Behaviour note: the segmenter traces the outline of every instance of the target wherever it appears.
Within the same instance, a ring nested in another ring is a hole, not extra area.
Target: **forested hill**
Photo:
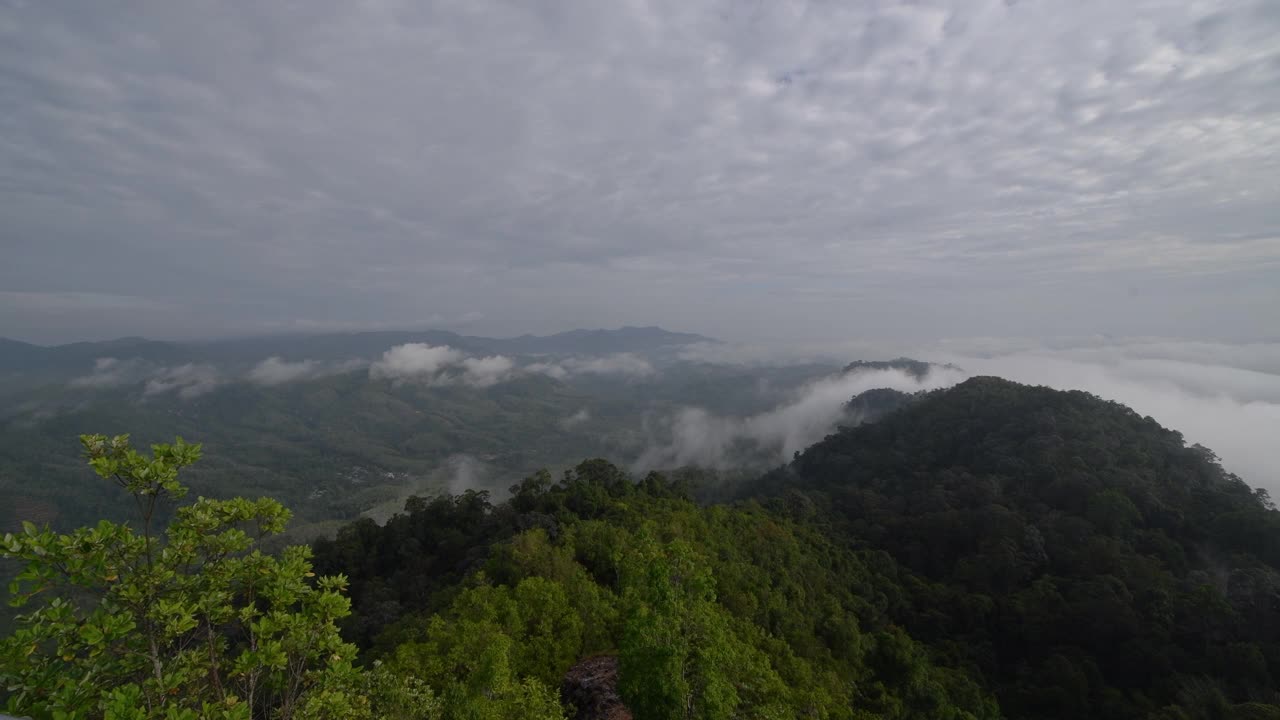
[[[503,504],[480,492],[411,499],[383,525],[365,518],[314,544],[314,567],[297,547],[276,566],[259,555],[226,555],[225,541],[247,548],[248,535],[206,530],[264,515],[278,531],[281,510],[269,501],[197,501],[196,509],[178,513],[171,542],[211,542],[219,570],[249,589],[266,580],[306,599],[314,582],[325,602],[262,628],[327,638],[328,649],[298,661],[300,685],[274,671],[264,676],[331,717],[593,719],[587,707],[625,705],[637,720],[677,718],[776,718],[996,720],[1280,720],[1280,517],[1266,496],[1220,468],[1211,452],[1123,406],[1083,394],[977,377],[945,390],[910,396],[874,393],[853,404],[881,419],[834,433],[782,467],[738,487],[733,503],[699,504],[697,487],[712,476],[690,468],[636,478],[604,459],[586,460],[557,478],[542,470],[517,483]],[[0,547],[43,568],[19,585],[52,615],[31,614],[37,627],[0,644],[0,667],[19,711],[91,702],[101,687],[118,706],[145,696],[197,708],[211,698],[232,708],[217,678],[217,657],[240,653],[230,680],[243,684],[274,659],[247,646],[230,608],[244,598],[219,587],[217,572],[156,586],[157,573],[116,574],[116,536],[130,533],[105,522],[82,536],[61,541],[30,526]],[[85,598],[83,586],[64,596],[47,592],[49,548],[112,596],[142,585],[167,594],[162,608],[181,621],[189,607],[214,608],[199,626],[166,621],[163,637],[194,670],[174,680],[150,672],[139,630],[160,633],[143,612],[112,604],[111,646],[65,613],[62,597]],[[127,439],[85,438],[96,469],[151,498],[156,480],[199,455],[190,445],[158,446],[156,466],[126,451]],[[227,718],[276,717],[272,699],[262,694]],[[125,542],[141,564],[146,542]],[[165,551],[160,563],[186,557]],[[188,586],[207,589],[193,601]]]
[[[912,635],[940,651],[949,662],[970,665],[984,677],[1009,717],[1143,718],[1169,704],[1183,707],[1160,718],[1280,717],[1279,711],[1248,702],[1275,703],[1280,664],[1280,518],[1266,495],[1221,469],[1209,449],[1185,445],[1181,435],[1121,405],[1078,392],[1063,392],[984,377],[930,394],[875,423],[839,431],[740,492],[745,497],[772,497],[795,518],[834,525],[836,534],[859,547],[883,549],[922,580],[911,583],[911,609],[900,618]]]
[[[1280,718],[1275,682],[1280,673],[1280,523],[1266,496],[1221,470],[1209,450],[1186,446],[1180,435],[1119,405],[1089,395],[978,378],[924,396],[891,398],[899,407],[874,424],[845,429],[810,448],[790,464],[741,487],[737,504],[699,507],[688,501],[699,474],[651,475],[639,482],[605,461],[586,462],[560,480],[536,475],[515,488],[512,501],[494,506],[481,494],[414,502],[383,528],[364,520],[317,546],[320,568],[350,573],[356,613],[347,626],[351,639],[373,647],[373,655],[415,662],[455,646],[454,627],[468,619],[524,648],[540,646],[518,618],[495,630],[503,606],[479,610],[466,587],[491,585],[516,594],[530,576],[554,577],[596,635],[572,635],[554,667],[535,669],[550,684],[581,657],[621,647],[626,675],[628,594],[621,563],[632,542],[675,543],[715,586],[709,611],[735,629],[718,636],[748,658],[715,670],[724,682],[790,689],[771,709],[798,713],[820,707],[817,717],[973,717],[1189,720]],[[662,627],[664,632],[708,633],[704,618]],[[762,696],[742,697],[744,717],[764,708]]]

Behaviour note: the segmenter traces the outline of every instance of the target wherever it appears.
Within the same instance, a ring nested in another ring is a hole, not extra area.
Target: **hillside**
[[[385,522],[362,518],[313,543],[315,575],[340,576],[353,612],[328,616],[361,654],[372,702],[394,702],[404,718],[575,717],[568,702],[584,696],[618,714],[621,700],[635,718],[1023,719],[1272,720],[1280,717],[1280,517],[1265,494],[1222,470],[1210,451],[1115,402],[981,376],[944,390],[912,395],[873,388],[853,398],[845,409],[867,422],[838,430],[785,465],[732,488],[733,502],[696,502],[707,482],[723,497],[724,476],[691,468],[636,477],[603,458],[583,461],[558,475],[538,470],[511,486],[505,502],[481,489],[411,498]],[[12,658],[25,657],[29,643],[14,641]],[[22,658],[5,671],[25,678]]]
[[[556,484],[550,476],[534,476],[517,488],[512,503],[494,506],[483,495],[412,504],[385,527],[363,522],[316,546],[321,568],[352,573],[356,614],[348,627],[352,638],[386,655],[412,637],[429,637],[425,617],[453,615],[457,583],[482,568],[490,582],[515,585],[532,570],[518,560],[531,532],[583,566],[604,595],[618,591],[616,569],[604,562],[623,528],[647,527],[661,539],[683,539],[709,564],[722,610],[784,642],[773,650],[811,663],[806,673],[830,671],[845,679],[876,672],[869,655],[840,656],[841,646],[878,647],[890,627],[903,627],[934,669],[991,693],[1001,716],[1013,718],[1272,718],[1280,711],[1273,680],[1280,665],[1280,521],[1266,497],[1220,469],[1209,450],[1185,446],[1180,435],[1117,404],[1090,396],[979,378],[916,398],[880,397],[901,404],[876,423],[842,430],[804,452],[792,463],[739,488],[737,505],[698,509],[686,500],[699,476],[685,472],[674,486],[654,475],[638,485],[602,460],[583,465]],[[713,529],[716,523],[761,522],[766,518],[802,546],[744,557],[740,566],[725,561],[748,548],[754,530]],[[900,717],[996,716],[995,705],[955,706],[976,691],[951,689]],[[804,625],[837,605],[857,618],[856,642],[827,625]],[[832,718],[862,706],[862,700],[826,695]],[[566,671],[578,653],[567,653],[547,681]],[[819,551],[826,560],[805,570],[802,557]],[[406,564],[404,547],[431,549]],[[769,655],[775,668],[786,667],[783,656]],[[899,717],[881,707],[874,717]]]
[[[491,385],[372,378],[367,367],[270,385],[220,375],[217,384],[185,398],[181,392],[149,392],[150,378],[122,379],[121,384],[98,387],[55,385],[29,390],[0,407],[0,427],[7,440],[0,444],[0,531],[16,529],[22,519],[34,519],[66,530],[110,513],[112,488],[103,488],[83,466],[75,438],[85,432],[131,433],[140,446],[180,436],[205,445],[205,460],[190,472],[189,482],[198,493],[213,497],[269,495],[287,504],[296,514],[294,527],[301,531],[307,523],[345,522],[371,510],[380,518],[400,508],[408,494],[483,488],[500,495],[512,483],[543,466],[562,470],[586,456],[601,455],[629,462],[652,440],[645,420],[670,414],[683,405],[694,404],[719,412],[744,414],[766,410],[806,383],[835,369],[826,365],[745,369],[728,366],[676,363],[643,375],[583,371],[558,378],[536,373],[517,374]],[[775,461],[772,457],[750,469],[761,472]]]
[[[954,662],[970,665],[986,678],[1010,717],[1141,718],[1168,704],[1188,705],[1189,717],[1223,717],[1210,708],[1254,700],[1275,704],[1274,683],[1280,664],[1280,521],[1267,496],[1219,468],[1212,453],[1122,406],[1081,393],[1022,386],[995,378],[974,378],[948,390],[933,393],[874,423],[840,431],[741,491],[742,497],[773,497],[795,517],[824,517],[848,543],[883,550],[920,578],[900,619],[911,633]]]

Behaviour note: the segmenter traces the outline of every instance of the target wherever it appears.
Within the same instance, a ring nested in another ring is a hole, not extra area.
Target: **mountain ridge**
[[[577,355],[634,352],[662,352],[690,344],[719,342],[703,335],[670,331],[654,326],[625,326],[615,329],[577,329],[545,336],[527,335],[503,338],[463,335],[447,330],[395,330],[301,334],[284,334],[210,340],[182,341],[154,340],[132,336],[103,341],[85,341],[54,345],[41,345],[0,337],[0,373],[35,373],[49,377],[77,370],[88,371],[96,358],[139,359],[161,365],[194,362],[231,363],[255,363],[275,355],[290,360],[340,361],[375,357],[395,345],[414,343],[445,345],[474,354]]]

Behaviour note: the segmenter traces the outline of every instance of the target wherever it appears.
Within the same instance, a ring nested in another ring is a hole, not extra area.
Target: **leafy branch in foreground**
[[[200,458],[200,446],[182,441],[154,446],[148,458],[131,447],[127,436],[81,436],[88,463],[100,477],[113,481],[132,496],[139,515],[137,527],[105,521],[61,535],[25,522],[22,532],[4,535],[0,555],[25,564],[10,588],[11,604],[24,609],[14,634],[0,642],[0,676],[10,694],[9,710],[39,717],[182,718],[288,718],[319,714],[350,717],[368,713],[363,674],[352,665],[356,649],[340,639],[335,622],[349,614],[344,575],[314,578],[308,547],[288,547],[277,558],[254,547],[263,537],[282,532],[291,513],[273,499],[199,500],[177,508],[169,527],[158,533],[154,526],[163,505],[186,495],[177,473]]]

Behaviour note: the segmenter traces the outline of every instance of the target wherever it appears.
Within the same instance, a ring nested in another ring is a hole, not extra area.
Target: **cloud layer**
[[[723,468],[741,465],[743,457],[757,458],[762,450],[770,455],[772,462],[780,463],[832,432],[843,415],[843,406],[855,395],[874,388],[891,388],[907,392],[936,389],[953,385],[967,376],[955,369],[935,368],[921,380],[898,370],[865,371],[834,375],[801,388],[792,398],[770,411],[742,418],[715,416],[700,408],[692,407],[681,409],[671,420],[669,426],[670,440],[650,446],[634,464],[640,469],[677,467],[687,465]]]
[[[458,323],[491,335],[652,322],[743,338],[1094,332],[1250,336],[1273,332],[1280,299],[1280,15],[1273,0],[1092,2],[941,0],[852,3],[643,0],[575,5],[322,0],[300,5],[231,0],[209,4],[159,3],[131,11],[98,3],[8,2],[0,11],[0,285],[0,334],[52,340],[141,332],[154,335]]]
[[[320,369],[320,363],[314,360],[306,360],[290,362],[276,356],[265,359],[249,371],[247,379],[256,384],[269,386],[308,379],[316,376]]]
[[[74,378],[67,383],[74,388],[109,388],[137,382],[148,374],[147,364],[136,358],[124,360],[112,357],[102,357],[95,360],[93,369],[90,374]]]
[[[990,374],[1021,382],[1060,388],[1085,390],[1106,399],[1118,401],[1184,435],[1188,443],[1199,443],[1216,451],[1226,469],[1238,474],[1252,485],[1266,488],[1273,493],[1280,492],[1280,412],[1280,375],[1227,367],[1170,360],[1151,360],[1116,348],[1101,357],[1091,352],[1082,358],[1074,351],[1025,351],[993,357],[948,357],[975,374]]]
[[[449,346],[433,346],[422,342],[394,346],[369,366],[369,378],[374,379],[387,379],[397,382],[414,381],[438,385],[460,383],[476,387],[487,387],[522,376],[537,374],[563,380],[575,375],[607,375],[625,377],[644,377],[655,373],[653,366],[641,357],[628,353],[622,353],[590,357],[573,357],[528,363],[519,366],[515,359],[500,355],[473,357]]]
[[[743,362],[784,362],[798,358],[887,357],[904,354],[958,366],[962,370],[934,372],[922,384],[898,373],[864,373],[833,377],[808,386],[795,397],[766,413],[744,418],[715,416],[698,407],[686,408],[669,418],[663,431],[671,437],[650,445],[636,463],[643,467],[700,464],[715,467],[734,466],[764,448],[780,461],[832,430],[840,417],[840,405],[853,395],[871,387],[889,387],[906,391],[947,386],[972,375],[993,375],[1020,382],[1070,390],[1083,390],[1124,404],[1218,453],[1225,468],[1242,476],[1248,482],[1280,495],[1280,384],[1280,343],[1227,344],[1152,338],[1121,339],[1096,337],[1060,338],[1051,342],[1007,338],[953,341],[914,347],[886,342],[842,343],[824,347],[725,347],[692,349],[696,356]],[[879,354],[860,354],[873,347]]]
[[[210,365],[190,363],[161,370],[146,382],[143,392],[144,396],[158,395],[174,391],[183,399],[191,399],[210,392],[219,386],[224,380],[216,368]]]
[[[386,351],[380,359],[372,363],[369,369],[369,374],[372,379],[383,379],[434,378],[442,370],[463,360],[465,356],[459,351],[447,346],[434,346],[423,343],[413,343],[396,346]]]
[[[530,363],[522,369],[527,372],[543,374],[556,379],[564,379],[577,374],[608,376],[608,375],[638,378],[653,375],[655,370],[651,363],[643,358],[631,353],[618,353],[592,357],[573,357],[552,361]]]

